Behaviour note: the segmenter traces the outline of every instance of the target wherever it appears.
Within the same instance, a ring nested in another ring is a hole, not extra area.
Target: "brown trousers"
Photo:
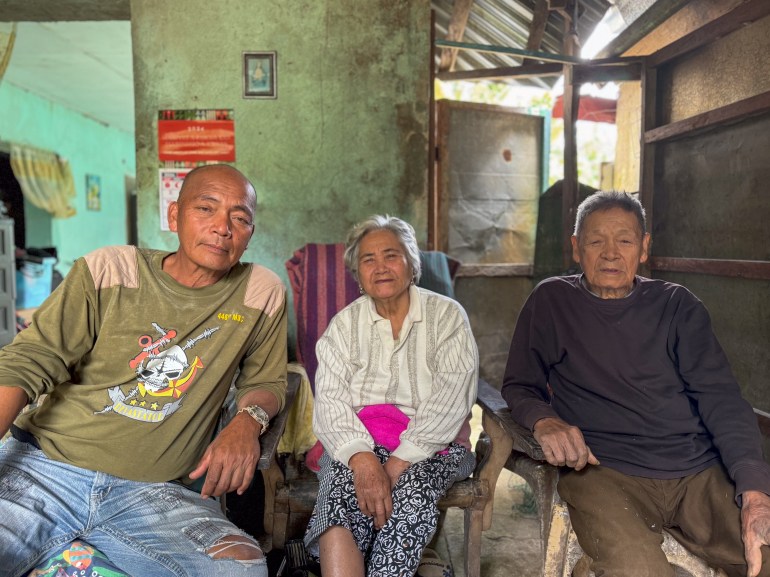
[[[667,561],[661,549],[663,527],[689,550],[712,566],[722,568],[731,577],[744,577],[747,571],[741,534],[740,510],[734,499],[734,486],[721,466],[714,466],[700,473],[677,479],[661,480],[625,475],[607,467],[589,465],[581,471],[570,470],[563,472],[558,485],[559,494],[568,505],[572,524],[583,551],[593,559],[591,567],[597,577],[674,577],[674,571]],[[760,577],[770,576],[770,555],[767,547],[763,547],[763,565]]]

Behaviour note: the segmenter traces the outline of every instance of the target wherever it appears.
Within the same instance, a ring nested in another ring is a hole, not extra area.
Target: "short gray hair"
[[[410,224],[399,218],[387,215],[373,215],[354,225],[348,235],[344,257],[345,264],[357,281],[359,281],[358,272],[358,261],[360,244],[363,238],[369,233],[381,230],[385,230],[394,233],[404,250],[407,261],[411,269],[413,281],[417,284],[421,276],[421,268],[420,251],[418,246],[414,229]]]
[[[638,199],[631,195],[625,192],[615,191],[599,191],[589,196],[578,206],[574,230],[574,234],[577,238],[582,231],[585,220],[591,214],[598,211],[605,211],[615,208],[619,208],[636,216],[643,236],[646,234],[646,217],[644,208]]]

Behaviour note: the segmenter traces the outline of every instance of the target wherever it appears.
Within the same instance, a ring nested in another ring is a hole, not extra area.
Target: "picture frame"
[[[101,194],[102,190],[100,175],[86,174],[86,206],[87,210],[96,211],[101,211]]]
[[[276,63],[278,54],[274,51],[243,51],[243,99],[277,99],[277,72]]]

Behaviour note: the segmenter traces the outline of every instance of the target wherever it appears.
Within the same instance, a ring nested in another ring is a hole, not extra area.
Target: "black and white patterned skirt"
[[[343,526],[351,532],[364,558],[367,577],[411,577],[416,573],[423,551],[435,533],[439,514],[436,504],[453,482],[467,477],[472,473],[475,463],[474,455],[461,445],[452,442],[446,454],[437,454],[430,458],[409,466],[402,474],[392,492],[393,512],[381,530],[375,530],[373,519],[360,512],[355,492],[352,470],[324,453],[320,461],[319,494],[304,540],[308,552],[318,560],[319,555],[318,538],[331,526]],[[391,454],[384,447],[377,445],[374,452],[383,465]]]

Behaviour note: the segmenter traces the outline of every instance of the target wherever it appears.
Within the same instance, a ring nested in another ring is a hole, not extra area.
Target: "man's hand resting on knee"
[[[770,496],[758,491],[747,491],[742,494],[742,508],[741,512],[742,530],[742,538],[744,543],[745,555],[748,567],[747,577],[754,577],[759,574],[762,564],[761,545],[770,545]]]
[[[534,425],[533,434],[536,441],[541,445],[544,455],[549,463],[556,466],[567,466],[579,471],[588,464],[596,465],[600,464],[587,445],[579,428],[572,426],[558,418],[549,417],[538,420]]]

